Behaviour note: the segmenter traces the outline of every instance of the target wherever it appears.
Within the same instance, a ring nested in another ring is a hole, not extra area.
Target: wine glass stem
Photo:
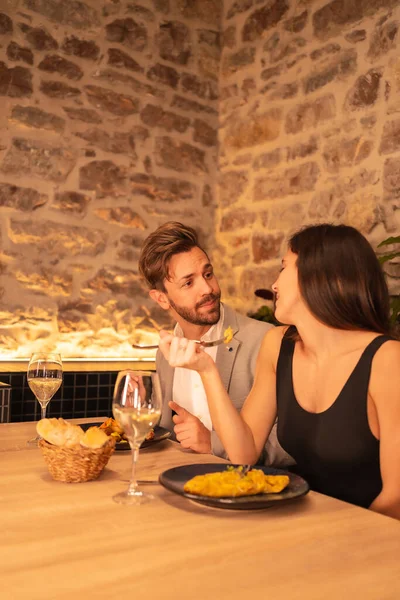
[[[41,404],[41,419],[47,418],[46,417],[46,413],[47,405],[43,406]]]
[[[139,451],[139,446],[134,446],[132,450],[132,456],[131,477],[130,482],[128,490],[128,495],[133,495],[137,492],[138,484],[137,486],[136,473],[136,468]]]

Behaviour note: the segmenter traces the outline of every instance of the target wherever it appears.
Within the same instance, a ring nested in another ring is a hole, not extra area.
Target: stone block
[[[284,29],[292,33],[298,33],[303,30],[307,23],[308,17],[308,10],[304,10],[303,12],[296,16],[286,20],[284,24]]]
[[[153,4],[156,11],[158,11],[162,13],[168,13],[170,9],[169,2],[169,0],[153,0]]]
[[[214,108],[210,106],[199,103],[195,101],[178,95],[174,95],[171,106],[178,108],[184,111],[188,111],[192,113],[204,113],[212,115],[216,117],[218,116],[218,111]]]
[[[181,86],[183,91],[191,93],[203,99],[208,100],[217,100],[219,96],[218,91],[218,84],[215,80],[201,78],[194,74],[184,73],[181,79]]]
[[[311,156],[317,152],[319,147],[318,142],[318,138],[315,136],[311,136],[308,141],[304,142],[300,142],[293,146],[286,149],[287,155],[287,160],[290,161],[295,160],[299,158],[305,158]]]
[[[337,58],[333,58],[330,62],[321,69],[313,72],[303,80],[303,87],[305,94],[311,93],[320,88],[337,79],[343,80],[342,79],[356,72],[357,64],[357,53],[353,48],[340,53]]]
[[[102,118],[92,109],[78,108],[63,107],[63,109],[67,114],[69,118],[73,120],[77,120],[92,124],[98,124],[102,122]]]
[[[75,135],[80,138],[85,140],[96,147],[106,152],[118,154],[123,154],[130,157],[134,160],[138,159],[135,149],[135,139],[131,132],[122,132],[114,131],[113,133],[109,133],[103,130],[97,128],[93,128],[82,132],[75,132]]]
[[[365,40],[367,35],[366,31],[363,29],[357,29],[345,35],[346,42],[347,41],[351,43],[357,43]]]
[[[24,23],[19,23],[19,27],[24,34],[27,41],[35,50],[41,51],[58,50],[58,43],[44,28],[38,27],[32,27]]]
[[[194,175],[200,175],[209,171],[205,163],[205,151],[184,142],[180,142],[170,137],[165,136],[163,137],[157,137],[155,141],[155,160],[157,165],[163,167],[177,171],[190,173]]]
[[[45,204],[48,200],[48,195],[39,193],[36,189],[21,187],[5,183],[0,183],[0,206],[14,208],[14,209],[26,212],[30,212]]]
[[[88,283],[88,289],[100,292],[110,292],[114,295],[116,294],[125,295],[131,298],[143,294],[144,289],[138,274],[131,270],[126,269],[122,269],[118,267],[109,265],[102,268],[97,272],[96,276],[91,279]]]
[[[136,72],[144,73],[144,68],[135,60],[130,56],[124,52],[116,48],[108,48],[108,64],[115,67],[120,68],[124,68]]]
[[[379,25],[376,27],[371,39],[370,46],[366,57],[372,61],[377,60],[384,56],[397,45],[398,33],[398,22],[390,21]]]
[[[268,230],[280,230],[284,231],[286,235],[299,227],[299,224],[303,223],[305,218],[305,204],[298,202],[293,202],[291,203],[283,202],[271,204],[270,217],[268,223]],[[278,257],[280,257],[279,253]]]
[[[172,112],[163,110],[160,106],[158,106],[147,104],[140,114],[142,121],[150,128],[158,127],[167,130],[168,132],[172,131],[176,131],[183,134],[187,129],[190,123],[190,119]]]
[[[256,49],[253,47],[244,47],[235,53],[224,57],[222,68],[222,72],[224,76],[228,76],[254,63],[255,59]]]
[[[261,79],[265,81],[267,81],[272,78],[280,75],[283,69],[283,65],[279,65],[271,67],[262,70],[261,75]]]
[[[270,152],[264,153],[260,155],[255,158],[253,164],[253,169],[258,172],[261,169],[272,169],[280,163],[282,159],[282,149],[278,148]]]
[[[172,62],[181,65],[187,65],[192,53],[191,50],[192,45],[191,40],[190,29],[183,23],[176,21],[166,21],[161,24],[159,33],[156,39],[160,56],[163,60]]]
[[[233,148],[240,149],[254,146],[275,140],[279,135],[281,126],[282,114],[281,109],[274,108],[262,114],[250,117],[243,121],[232,122],[227,128],[225,135],[225,144],[227,148]]]
[[[340,45],[336,43],[330,43],[328,44],[315,50],[310,53],[310,58],[313,60],[319,60],[333,54],[337,54],[341,49]]]
[[[153,81],[165,84],[174,89],[177,88],[180,77],[179,73],[174,68],[164,65],[160,64],[156,64],[148,70],[147,74],[147,78]]]
[[[81,93],[80,89],[72,87],[62,82],[56,81],[41,81],[40,86],[40,91],[46,95],[52,98],[64,99],[76,97],[80,95]]]
[[[373,16],[378,10],[386,8],[389,9],[397,6],[399,0],[350,0],[332,0],[321,8],[315,11],[312,18],[314,31],[315,36],[321,39],[325,39],[335,35],[340,35],[347,26],[351,26],[355,23],[360,21],[365,17]]]
[[[210,147],[214,147],[217,145],[218,137],[218,130],[207,123],[203,120],[199,119],[195,119],[193,125],[194,132],[193,135],[193,141],[203,144]]]
[[[96,216],[106,221],[111,224],[116,224],[123,227],[128,227],[134,229],[139,229],[143,230],[147,228],[147,226],[140,215],[127,206],[119,206],[121,207],[103,208],[99,208],[94,211]]]
[[[23,0],[22,4],[25,8],[38,13],[52,21],[61,25],[71,26],[73,28],[86,30],[96,28],[101,24],[98,15],[97,10],[78,0],[70,0],[66,3],[65,0]]]
[[[149,22],[155,22],[155,13],[148,9],[135,3],[129,2],[126,7],[126,13],[131,14],[138,20],[144,22],[144,21]]]
[[[0,61],[0,96],[17,97],[15,98],[30,97],[33,91],[32,82],[32,74],[28,68],[17,66],[13,68],[8,68],[5,63]]]
[[[218,187],[219,205],[225,207],[232,205],[238,201],[246,189],[249,181],[247,173],[244,171],[229,171],[221,173]]]
[[[208,24],[214,25],[215,27],[219,27],[222,17],[223,11],[222,2],[219,0],[177,0],[177,9],[185,18],[192,19],[198,19]]]
[[[79,188],[82,190],[92,190],[96,192],[96,198],[102,198],[108,195],[116,197],[126,195],[127,187],[127,178],[128,174],[126,168],[118,165],[109,160],[100,160],[98,161],[93,161],[81,167],[79,171]]]
[[[32,270],[25,268],[16,268],[14,274],[16,281],[25,288],[36,294],[44,295],[48,297],[69,296],[72,292],[72,275],[68,273],[62,273],[52,268],[50,269],[43,266],[43,265]]]
[[[364,139],[361,135],[357,137],[350,139],[333,140],[326,145],[322,154],[326,168],[331,173],[336,173],[342,168],[357,165],[367,158],[370,154],[373,147],[373,140]]]
[[[72,62],[61,57],[55,54],[51,55],[48,55],[39,63],[38,68],[41,70],[51,73],[57,73],[70,79],[75,80],[80,80],[83,76],[83,72],[79,66]]]
[[[4,13],[0,13],[0,35],[5,35],[14,33],[13,32],[13,25],[12,21],[10,17]]]
[[[23,177],[30,176],[52,181],[58,183],[64,182],[68,175],[76,163],[76,157],[72,150],[59,145],[55,146],[39,141],[21,138],[13,138],[11,146],[1,164],[0,171],[8,175],[19,176]]]
[[[256,220],[256,214],[252,212],[247,211],[244,207],[241,207],[224,213],[222,217],[219,229],[220,232],[234,232],[238,229],[247,228],[252,225],[253,225]]]
[[[65,127],[65,120],[58,116],[41,110],[33,106],[21,106],[17,105],[13,107],[9,121],[16,123],[20,123],[32,128],[48,130],[60,133],[64,131]]]
[[[126,46],[135,51],[142,51],[147,45],[147,30],[143,25],[139,24],[132,18],[129,17],[124,19],[117,19],[107,25],[106,26],[106,39],[111,42],[115,43],[119,43]]]
[[[240,296],[246,299],[253,299],[255,290],[258,289],[271,289],[279,274],[280,264],[278,264],[266,267],[252,267],[244,269],[240,277]]]
[[[83,59],[96,60],[98,59],[100,53],[100,49],[98,45],[92,40],[84,40],[80,39],[73,35],[65,38],[63,43],[61,47],[62,51],[66,54],[76,56]]]
[[[391,153],[396,152],[400,149],[400,119],[389,121],[385,122],[384,125],[379,152],[381,154],[387,154]]]
[[[29,48],[25,48],[16,43],[16,42],[11,41],[7,48],[7,56],[10,61],[21,61],[26,63],[33,66],[33,53]]]
[[[318,126],[318,125],[330,120],[336,116],[336,105],[334,96],[331,94],[317,98],[313,101],[300,104],[295,107],[288,112],[285,125],[285,131],[290,134],[294,134],[306,129]]]
[[[73,226],[45,220],[39,223],[37,220],[30,219],[26,221],[22,221],[11,217],[10,221],[9,236],[12,242],[19,244],[26,244],[28,248],[32,248],[32,244],[39,252],[45,252],[47,257],[54,257],[61,259],[67,256],[96,256],[104,252],[106,248],[107,238],[107,234],[103,231],[93,229],[84,227]]]
[[[378,96],[382,74],[382,68],[377,69],[371,69],[366,73],[358,77],[353,87],[349,91],[346,97],[345,104],[345,108],[350,111],[353,111],[368,108],[374,105],[378,97]]]
[[[262,38],[269,29],[276,26],[289,9],[289,5],[287,0],[269,0],[263,7],[252,12],[247,18],[242,29],[242,39],[244,42],[249,41],[253,41]]]
[[[283,84],[276,89],[270,94],[269,99],[272,100],[283,99],[287,99],[292,98],[296,96],[299,90],[299,84],[296,82],[290,82],[292,83]]]
[[[222,45],[224,48],[228,48],[232,49],[235,48],[236,44],[236,39],[237,31],[235,26],[231,25],[224,30],[222,36]]]
[[[113,86],[121,86],[125,92],[127,87],[128,87],[137,94],[161,98],[165,97],[164,91],[158,89],[152,85],[146,84],[129,75],[115,71],[112,69],[100,69],[92,73],[92,78],[104,81]]]
[[[383,187],[385,195],[385,199],[400,198],[400,158],[387,158],[384,164],[383,181]]]
[[[86,85],[84,87],[89,103],[101,110],[104,110],[118,116],[127,116],[139,112],[139,100],[130,96],[124,94],[120,94],[107,89],[91,85]]]
[[[211,207],[214,203],[213,194],[210,185],[206,184],[205,184],[203,189],[202,198],[202,206],[207,207]]]
[[[197,188],[195,184],[187,181],[173,178],[163,177],[157,177],[150,175],[138,173],[131,177],[131,193],[135,196],[142,196],[148,198],[153,201],[169,202],[170,203],[178,203],[185,200],[192,201],[197,198]]]
[[[287,169],[279,175],[257,178],[254,187],[254,201],[261,201],[287,197],[285,196],[296,195],[309,192],[313,190],[319,178],[320,170],[316,162],[308,162],[297,166]]]
[[[272,234],[254,233],[252,237],[252,251],[254,263],[257,264],[280,257],[281,255],[281,248],[284,237],[283,233]]]
[[[236,0],[229,9],[226,14],[226,19],[228,20],[232,18],[236,15],[244,12],[248,10],[253,7],[254,0]]]
[[[72,214],[80,216],[85,216],[87,212],[87,207],[91,201],[90,197],[81,193],[73,191],[66,191],[62,192],[56,192],[52,203],[51,208],[66,214]]]

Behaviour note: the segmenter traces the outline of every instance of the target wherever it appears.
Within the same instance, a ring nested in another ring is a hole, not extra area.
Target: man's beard
[[[220,299],[221,293],[217,294],[210,294],[204,298],[201,302],[197,303],[193,309],[184,308],[176,304],[168,297],[170,305],[176,312],[182,318],[189,323],[196,325],[214,325],[220,320]],[[218,301],[211,312],[205,314],[197,312],[203,305],[215,300]]]

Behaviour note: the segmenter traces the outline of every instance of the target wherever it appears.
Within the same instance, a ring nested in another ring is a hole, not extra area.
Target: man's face
[[[196,247],[189,251],[174,255],[169,263],[169,278],[164,281],[166,296],[170,308],[175,318],[178,322],[182,319],[194,325],[212,325],[218,322],[220,315],[220,300],[221,292],[208,257],[200,248]]]

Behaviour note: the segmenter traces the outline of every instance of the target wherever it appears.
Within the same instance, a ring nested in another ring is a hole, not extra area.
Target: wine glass
[[[28,385],[38,401],[41,407],[41,417],[43,420],[46,416],[46,408],[51,399],[60,387],[62,382],[62,362],[61,355],[57,353],[40,352],[32,354],[28,366],[27,375]],[[28,441],[28,444],[37,444],[41,438],[38,434],[36,437]]]
[[[161,389],[158,374],[154,372],[124,370],[118,374],[114,390],[112,408],[114,417],[123,429],[129,442],[132,453],[132,466],[130,482],[128,489],[113,496],[114,501],[121,504],[134,505],[144,504],[154,499],[152,495],[139,490],[136,478],[136,468],[140,446],[151,428],[157,424],[160,418],[162,405],[161,396]]]

